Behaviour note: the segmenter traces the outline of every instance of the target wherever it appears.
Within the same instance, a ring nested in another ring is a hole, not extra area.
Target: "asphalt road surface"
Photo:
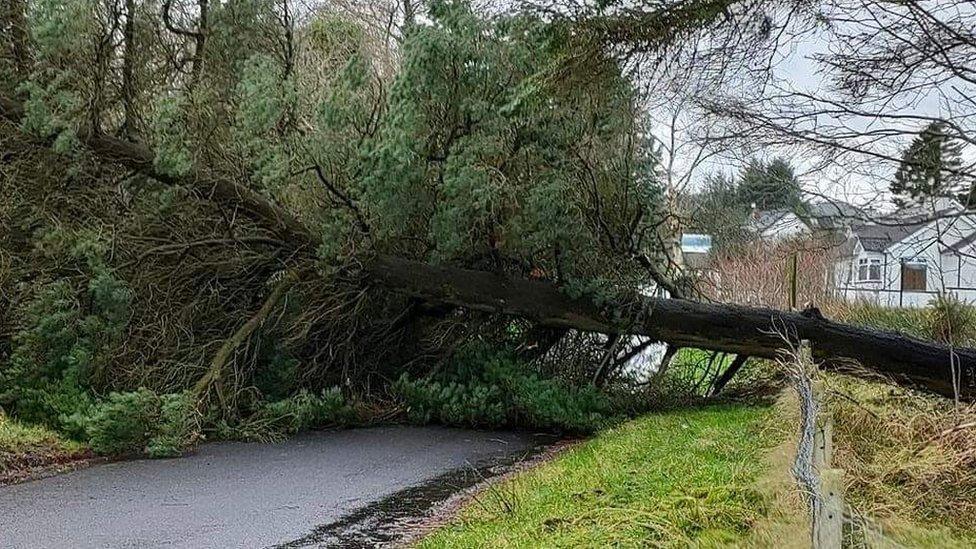
[[[181,459],[132,461],[101,465],[54,477],[0,488],[0,547],[5,548],[266,547],[301,540],[323,524],[329,524],[410,487],[421,485],[449,472],[528,452],[537,442],[531,435],[412,427],[383,427],[364,429],[311,433],[277,444],[214,443],[202,446],[196,454]]]

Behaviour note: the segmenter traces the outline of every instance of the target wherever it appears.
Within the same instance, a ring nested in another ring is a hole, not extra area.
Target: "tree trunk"
[[[121,89],[123,108],[123,122],[120,134],[124,139],[132,141],[135,136],[135,130],[137,117],[135,104],[136,100],[136,85],[134,81],[134,72],[136,59],[135,20],[136,11],[135,0],[125,0],[125,23],[123,29],[123,41],[124,45]]]
[[[976,349],[958,349],[951,351],[946,345],[923,341],[899,334],[852,326],[790,312],[726,304],[714,304],[634,296],[629,300],[640,304],[643,309],[639,322],[631,323],[590,302],[571,298],[549,283],[540,281],[513,279],[490,273],[422,263],[388,256],[378,256],[366,268],[372,281],[388,288],[427,300],[493,313],[521,316],[547,326],[611,334],[643,335],[673,345],[772,359],[789,344],[780,334],[785,334],[793,344],[802,339],[811,339],[815,357],[828,367],[857,373],[857,365],[892,378],[896,381],[949,397],[954,396],[957,388],[960,397],[969,400],[976,398]],[[952,351],[957,357],[954,373],[950,359]]]

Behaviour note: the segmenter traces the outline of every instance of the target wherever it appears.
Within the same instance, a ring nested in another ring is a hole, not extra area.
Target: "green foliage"
[[[121,393],[111,393],[106,400],[94,407],[87,421],[86,428],[91,446],[94,451],[101,454],[112,455],[138,452],[143,450],[151,437],[151,430],[159,411],[159,397],[147,389],[141,389],[135,392]]]
[[[623,249],[608,249],[606,241],[622,244],[631,232],[652,231],[661,190],[653,166],[656,156],[641,138],[641,129],[635,118],[635,93],[613,60],[596,55],[591,81],[565,82],[562,68],[572,54],[570,37],[528,16],[486,20],[473,12],[467,2],[439,2],[430,5],[433,24],[414,27],[404,41],[402,65],[390,92],[389,105],[374,137],[364,144],[363,176],[356,186],[381,247],[394,246],[400,252],[404,240],[423,242],[416,253],[429,260],[542,267],[547,273],[560,271],[564,279],[589,279],[598,275],[620,276],[624,261],[613,260]]]
[[[304,389],[289,397],[271,401],[260,401],[254,408],[251,413],[232,422],[222,419],[213,422],[219,438],[266,442],[280,440],[284,437],[301,431],[349,424],[356,421],[358,415],[337,386],[317,394]]]
[[[21,123],[21,128],[24,132],[43,138],[55,136],[54,151],[61,153],[71,152],[77,144],[77,138],[74,120],[81,106],[81,100],[65,83],[75,75],[66,72],[57,74],[45,82],[40,79],[25,82],[17,90],[28,97],[23,103],[25,115]]]
[[[301,431],[345,423],[353,418],[353,411],[347,403],[339,388],[335,387],[316,394],[304,389],[300,390],[296,395],[277,401],[267,402],[261,405],[253,419],[267,423],[271,429],[287,434],[293,434]]]
[[[85,41],[93,29],[94,3],[83,0],[40,0],[32,3],[30,32],[37,45],[37,49],[41,61],[54,65],[71,62],[88,46]]]
[[[155,151],[154,166],[163,174],[174,176],[185,175],[191,169],[193,160],[190,140],[184,119],[186,106],[181,96],[163,98],[157,102],[151,127],[155,144]]]
[[[195,403],[190,392],[165,394],[160,397],[160,403],[159,416],[152,435],[147,444],[146,453],[152,458],[177,457],[181,455],[196,442],[199,436],[200,427],[198,414],[195,408]]]
[[[68,280],[59,280],[42,286],[25,308],[22,328],[14,335],[11,356],[0,372],[0,404],[11,407],[20,418],[58,428],[73,436],[79,436],[78,418],[85,415],[93,402],[88,390],[90,379],[99,376],[109,360],[112,346],[122,336],[127,323],[132,294],[124,281],[118,279],[104,262],[105,246],[96,236],[82,232],[51,231],[40,236],[36,248],[37,254],[59,257],[89,275],[86,289],[80,293]]]
[[[248,159],[256,179],[266,188],[274,188],[282,184],[289,176],[290,164],[285,139],[285,127],[294,117],[295,104],[297,100],[295,88],[289,77],[282,77],[277,61],[265,55],[255,55],[245,63],[237,89],[238,109],[234,128],[237,142],[243,149],[243,157]]]
[[[430,379],[413,380],[405,373],[394,385],[394,391],[406,404],[409,418],[416,423],[438,422],[450,425],[477,427],[529,427],[581,433],[590,432],[613,423],[617,415],[610,399],[593,387],[571,387],[556,380],[542,378],[525,364],[504,353],[496,353],[483,349],[469,349],[459,354],[444,372]]]
[[[793,167],[786,159],[776,158],[768,162],[753,158],[740,175],[738,185],[739,203],[750,205],[755,204],[757,208],[764,210],[787,209],[796,213],[802,204],[801,193],[801,188]]]
[[[194,402],[190,393],[158,395],[147,389],[142,388],[134,392],[112,393],[103,401],[96,404],[84,422],[90,445],[95,452],[107,455],[132,454],[144,452],[151,457],[178,457],[196,441],[199,430]]]

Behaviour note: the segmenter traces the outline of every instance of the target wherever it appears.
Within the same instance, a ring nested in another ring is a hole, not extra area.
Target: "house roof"
[[[806,205],[806,210],[809,216],[813,218],[832,217],[841,217],[856,218],[863,215],[861,210],[845,202],[835,201],[827,201],[825,202],[810,203]]]
[[[866,251],[881,252],[893,244],[900,242],[931,223],[936,219],[959,212],[956,208],[949,207],[935,212],[926,212],[920,208],[910,208],[901,210],[878,220],[878,223],[858,225],[852,228],[852,234],[859,240]],[[959,242],[956,246],[964,246],[976,240],[976,232],[968,235]]]
[[[960,252],[971,245],[976,241],[976,231],[969,234],[965,237],[952,245],[948,247],[946,251],[956,252]]]
[[[892,244],[900,241],[906,238],[928,224],[927,222],[921,223],[916,223],[892,225],[862,225],[851,229],[853,233],[861,243],[866,251],[870,251],[879,252],[884,250]]]
[[[827,201],[823,202],[810,203],[805,206],[805,215],[817,228],[824,229],[833,229],[847,226],[858,220],[864,220],[865,214],[861,210],[845,202],[835,201]]]
[[[768,210],[756,211],[750,221],[750,225],[756,230],[761,231],[768,229],[774,226],[788,215],[796,216],[792,211],[785,209],[777,209],[775,210]]]

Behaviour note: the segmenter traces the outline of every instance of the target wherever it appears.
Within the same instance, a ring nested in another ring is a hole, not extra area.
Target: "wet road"
[[[280,444],[219,443],[204,445],[195,455],[175,460],[143,460],[101,465],[59,476],[0,488],[0,548],[124,547],[190,547],[194,548],[265,547],[300,540],[322,524],[328,524],[409,487],[420,485],[447,472],[526,452],[538,442],[529,435],[412,427],[383,427],[307,434]]]

